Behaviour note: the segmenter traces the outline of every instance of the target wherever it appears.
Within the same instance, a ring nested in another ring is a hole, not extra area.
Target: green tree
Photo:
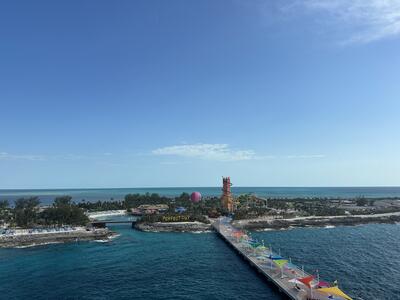
[[[52,207],[46,209],[42,212],[40,216],[43,223],[47,225],[67,225],[86,225],[89,221],[88,217],[84,214],[84,210],[77,205],[72,202],[72,197],[68,196],[62,196],[55,199]]]
[[[356,205],[359,206],[364,206],[368,205],[368,200],[363,197],[359,197],[361,198],[357,198],[356,201]]]
[[[10,212],[9,202],[6,200],[1,200],[0,203],[0,224],[5,223],[10,223],[12,219]]]
[[[31,197],[29,198],[20,198],[15,201],[14,217],[16,222],[17,226],[23,227],[27,227],[32,225],[36,223],[37,221],[38,214],[37,213],[37,209],[40,203],[40,200],[36,197]]]
[[[59,196],[61,197],[56,197],[54,201],[53,206],[58,207],[66,207],[71,206],[72,201],[72,197],[70,196]]]

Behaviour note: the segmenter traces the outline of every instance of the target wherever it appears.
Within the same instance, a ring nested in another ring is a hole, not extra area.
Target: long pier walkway
[[[322,300],[328,299],[351,300],[351,298],[342,292],[338,287],[329,285],[325,282],[319,281],[319,278],[308,274],[287,260],[272,252],[272,250],[258,242],[253,240],[244,232],[232,226],[230,218],[221,218],[212,225],[221,238],[229,244],[236,252],[262,275],[290,299],[299,300],[315,299]]]

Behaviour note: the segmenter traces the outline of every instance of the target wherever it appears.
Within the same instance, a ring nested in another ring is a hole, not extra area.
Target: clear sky
[[[0,8],[0,188],[133,187],[172,186],[215,186],[220,184],[222,175],[230,175],[234,184],[240,186],[359,186],[400,185],[400,1],[356,0],[221,1],[155,0],[130,1],[73,0],[63,1],[1,1]]]

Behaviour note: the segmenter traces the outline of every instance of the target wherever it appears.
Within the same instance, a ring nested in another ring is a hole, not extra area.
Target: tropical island
[[[74,202],[70,196],[64,196],[55,198],[52,205],[42,206],[38,197],[18,198],[12,206],[6,200],[0,201],[0,247],[10,247],[36,245],[40,244],[94,240],[108,240],[117,235],[106,227],[98,227],[94,225],[100,216],[129,215],[137,217],[134,227],[139,230],[154,232],[201,232],[211,230],[213,222],[220,216],[231,216],[233,225],[239,228],[253,230],[270,230],[285,229],[297,227],[353,225],[372,223],[393,223],[400,222],[400,197],[382,198],[367,198],[362,196],[354,198],[333,198],[314,197],[284,198],[260,197],[254,194],[244,194],[234,197],[230,190],[230,181],[224,183],[222,197],[212,196],[202,197],[200,193],[195,192],[190,195],[185,193],[175,197],[168,197],[153,193],[126,195],[123,200],[115,200],[90,202],[84,201]]]

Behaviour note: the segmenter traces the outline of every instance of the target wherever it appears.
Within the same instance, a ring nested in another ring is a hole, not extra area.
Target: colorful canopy
[[[268,248],[262,245],[261,245],[257,247],[257,250],[259,250],[263,251],[267,249]]]
[[[278,255],[269,255],[269,258],[273,260],[279,260],[284,258]]]
[[[308,276],[303,278],[297,279],[301,282],[310,288],[311,288],[311,284],[310,284],[311,282],[314,278],[314,276],[310,275],[312,276]]]
[[[297,267],[297,266],[289,262],[285,267],[289,269],[296,269]]]
[[[327,282],[323,281],[319,281],[317,285],[315,286],[322,287],[330,287],[331,285]]]
[[[295,278],[288,281],[288,282],[296,284],[300,284],[303,282],[301,282]]]
[[[330,294],[332,295],[341,297],[347,300],[352,300],[352,298],[351,298],[342,291],[337,287],[331,287],[327,288],[321,288],[316,291],[321,292],[328,294]]]
[[[234,232],[233,235],[234,237],[239,238],[245,234],[242,232]]]
[[[280,268],[282,268],[284,265],[288,263],[288,260],[281,259],[279,260],[274,260],[274,263]]]

